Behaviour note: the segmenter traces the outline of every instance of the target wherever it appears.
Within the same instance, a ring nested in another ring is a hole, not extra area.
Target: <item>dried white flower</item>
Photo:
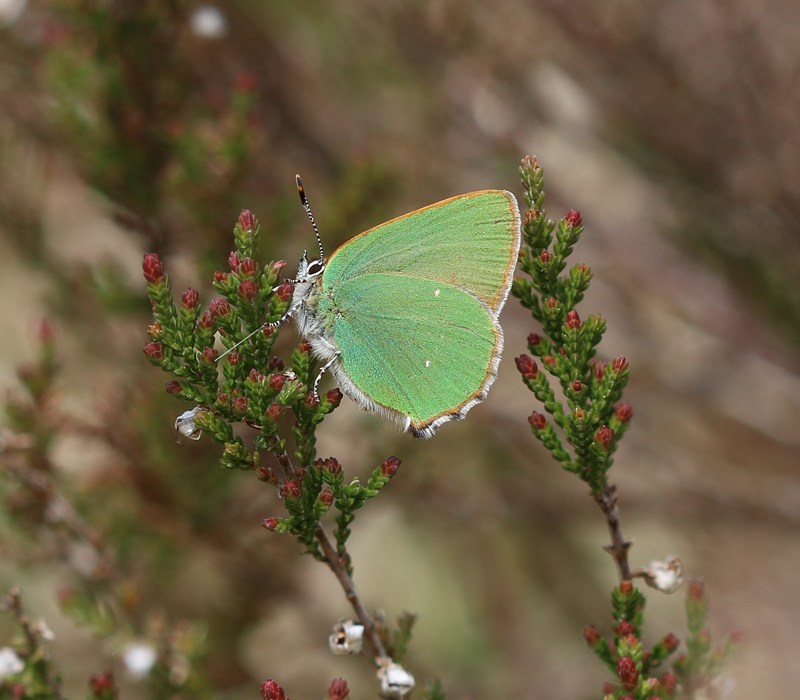
[[[387,657],[383,657],[378,660],[379,667],[377,675],[381,683],[381,694],[387,698],[401,698],[415,687],[415,678],[401,666],[395,663]]]
[[[196,426],[194,422],[195,416],[203,410],[199,407],[194,408],[186,411],[176,418],[175,424],[175,428],[178,433],[192,440],[199,440],[202,433]]]
[[[10,647],[0,648],[0,679],[12,675],[22,672],[25,667],[24,663]]]
[[[645,567],[632,572],[632,576],[643,578],[648,586],[668,594],[674,593],[679,588],[683,581],[682,570],[682,565],[680,561],[677,557],[670,555],[665,561],[653,560]]]
[[[348,654],[361,653],[363,646],[364,625],[356,624],[351,620],[333,625],[333,632],[329,637],[329,647],[334,654]]]
[[[139,680],[147,676],[157,660],[157,654],[155,648],[150,644],[146,642],[135,642],[128,645],[123,653],[123,661],[130,676],[135,680]]]
[[[34,628],[44,640],[51,641],[55,639],[55,635],[49,627],[44,619],[40,619],[39,621],[35,623]]]

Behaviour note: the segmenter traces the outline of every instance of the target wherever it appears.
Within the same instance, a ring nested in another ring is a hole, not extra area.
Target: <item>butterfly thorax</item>
[[[333,338],[332,321],[335,316],[329,312],[334,300],[324,291],[323,282],[324,262],[317,260],[309,262],[304,254],[299,263],[290,311],[296,323],[299,333],[311,344],[312,350],[319,359],[327,360],[332,358],[339,353]]]

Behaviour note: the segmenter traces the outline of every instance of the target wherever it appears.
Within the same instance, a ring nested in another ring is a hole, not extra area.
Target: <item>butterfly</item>
[[[485,190],[456,196],[385,222],[350,239],[326,259],[301,181],[297,176],[298,191],[318,237],[319,258],[309,261],[305,252],[300,260],[289,312],[316,357],[324,363],[313,389],[326,369],[331,369],[343,392],[364,408],[397,422],[414,437],[430,438],[444,422],[463,419],[472,407],[484,400],[496,376],[503,347],[503,333],[497,319],[510,291],[521,242],[521,221],[517,201],[511,193],[499,190]]]

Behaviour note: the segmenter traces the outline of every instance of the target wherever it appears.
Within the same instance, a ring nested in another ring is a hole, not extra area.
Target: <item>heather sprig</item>
[[[388,658],[378,631],[357,596],[351,579],[353,567],[346,545],[355,513],[382,490],[398,469],[401,460],[392,456],[376,468],[364,485],[357,478],[346,482],[341,465],[335,458],[317,459],[316,430],[325,418],[338,407],[344,395],[337,387],[319,395],[315,389],[319,368],[309,343],[302,340],[292,352],[288,370],[283,358],[271,354],[293,298],[293,282],[280,279],[285,260],[262,265],[258,262],[260,225],[250,211],[243,211],[234,229],[235,250],[228,256],[228,270],[215,272],[213,285],[217,294],[203,311],[198,293],[191,288],[182,294],[180,309],[174,304],[169,278],[156,254],[145,255],[143,268],[154,315],[144,353],[149,361],[178,377],[166,384],[167,394],[195,403],[195,407],[178,418],[178,432],[197,440],[204,434],[223,447],[221,463],[224,468],[255,471],[260,481],[273,487],[283,502],[287,516],[265,518],[262,524],[267,530],[290,534],[302,544],[305,553],[327,564],[338,577],[363,627],[372,658]],[[320,521],[332,507],[337,512],[333,541],[326,533]],[[404,651],[412,627],[408,624],[397,632],[396,648]],[[233,431],[237,422],[254,430],[251,443]],[[271,454],[276,464],[267,464],[264,455]],[[218,340],[225,351],[213,347]],[[292,414],[294,421],[288,426],[287,416]]]
[[[528,350],[541,361],[541,367],[529,354],[516,357],[516,363],[524,382],[542,404],[566,438],[568,448],[546,417],[535,411],[529,418],[532,431],[562,466],[589,484],[593,497],[601,497],[607,485],[607,473],[613,462],[613,455],[632,415],[631,407],[620,401],[629,377],[628,363],[624,355],[609,363],[594,361],[598,346],[606,329],[606,321],[598,315],[590,315],[582,321],[575,307],[583,298],[592,278],[592,270],[583,264],[575,264],[564,275],[570,254],[584,230],[579,212],[572,210],[558,222],[547,219],[544,209],[543,172],[535,157],[525,157],[520,170],[528,209],[524,217],[522,228],[524,241],[519,258],[519,270],[525,275],[514,279],[512,292],[542,327],[542,334],[532,333],[528,339]],[[551,384],[554,379],[558,383],[563,399],[558,397]]]

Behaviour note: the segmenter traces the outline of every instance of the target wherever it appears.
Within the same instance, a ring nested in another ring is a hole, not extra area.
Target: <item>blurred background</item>
[[[106,542],[112,542],[126,586],[129,629],[104,642],[60,610],[84,581],[99,576],[97,554],[58,534],[30,494],[3,479],[0,524],[0,590],[19,583],[29,612],[46,619],[57,636],[51,646],[71,696],[83,696],[89,674],[114,669],[126,698],[150,697],[119,660],[121,645],[171,629],[193,639],[207,685],[218,698],[255,698],[261,681],[273,676],[294,699],[321,697],[332,677],[346,677],[356,697],[373,697],[376,687],[364,659],[332,657],[326,648],[330,626],[350,613],[337,583],[326,567],[300,556],[297,544],[260,528],[262,518],[283,513],[275,494],[249,474],[224,472],[218,465],[220,448],[207,442],[175,445],[173,418],[187,408],[164,394],[165,376],[144,361],[141,350],[150,316],[141,275],[142,253],[159,252],[178,292],[191,284],[208,303],[214,269],[224,269],[238,212],[249,207],[262,221],[264,260],[288,258],[287,277],[313,238],[295,189],[294,174],[300,172],[328,250],[381,221],[455,194],[491,187],[521,192],[517,170],[521,156],[535,153],[544,167],[551,218],[579,208],[587,229],[574,257],[596,273],[580,314],[601,312],[610,326],[600,351],[605,360],[625,353],[633,371],[626,397],[636,413],[613,470],[633,566],[677,554],[689,575],[705,577],[715,638],[738,627],[746,640],[725,674],[737,682],[732,697],[791,698],[800,683],[800,546],[800,5],[792,0],[572,0],[432,0],[226,1],[209,5],[174,0],[0,0],[0,375],[14,428],[36,434],[36,458]],[[507,353],[494,389],[463,423],[445,425],[432,441],[417,442],[346,401],[317,434],[319,456],[336,455],[349,474],[365,474],[392,453],[404,463],[390,487],[358,515],[352,540],[356,583],[367,603],[392,619],[406,609],[420,614],[407,666],[419,682],[439,677],[449,698],[596,699],[608,673],[585,645],[580,631],[591,622],[608,633],[615,568],[600,546],[607,541],[606,522],[580,482],[560,470],[530,433],[526,418],[536,406],[513,367],[534,322],[511,298],[503,314]],[[684,638],[683,596],[647,591],[646,637],[650,644],[670,632]],[[16,370],[29,379],[42,342],[56,349],[55,387],[31,405]],[[286,330],[280,340],[287,358],[297,338]],[[13,626],[1,617],[0,645]]]

